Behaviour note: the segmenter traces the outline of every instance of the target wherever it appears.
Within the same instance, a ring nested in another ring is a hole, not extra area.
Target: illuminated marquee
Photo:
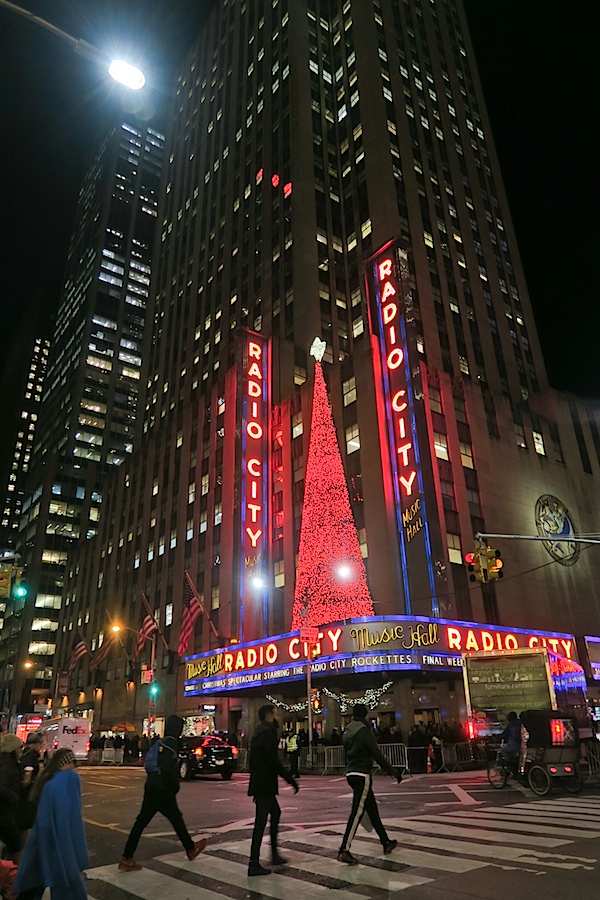
[[[268,522],[268,459],[270,408],[270,396],[268,342],[260,335],[248,332],[245,337],[242,376],[241,463],[241,548],[240,559],[244,561],[240,568],[240,638],[257,633],[264,633],[266,622],[266,593],[248,585],[249,576],[261,562],[267,559]]]
[[[413,566],[421,564],[426,567],[428,585],[431,592],[431,611],[435,616],[438,612],[434,575],[432,565],[416,424],[414,397],[406,325],[405,309],[408,280],[408,270],[396,246],[393,242],[378,253],[372,261],[371,279],[372,289],[371,327],[379,335],[381,370],[388,444],[401,555],[406,612],[411,613],[408,549],[417,542],[421,551],[419,561],[412,553],[410,562]]]
[[[561,672],[569,673],[577,656],[574,638],[569,634],[510,629],[452,620],[430,619],[423,617],[392,616],[388,617],[366,617],[328,625],[319,629],[316,647],[320,655],[310,665],[313,676],[374,672],[425,670],[455,671],[462,666],[462,653],[485,651],[491,656],[499,651],[547,648],[561,657]],[[309,647],[300,640],[298,631],[284,634],[191,657],[186,660],[185,696],[193,696],[268,684],[305,679]]]

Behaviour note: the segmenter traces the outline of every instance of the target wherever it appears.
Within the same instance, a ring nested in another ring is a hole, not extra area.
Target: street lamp
[[[76,38],[44,19],[14,4],[8,0],[0,0],[0,6],[6,8],[39,26],[51,32],[67,42],[76,53],[104,67],[107,63],[107,58],[99,48],[81,39]],[[141,70],[125,61],[116,59],[111,61],[107,70],[113,79],[132,90],[139,90],[145,85],[145,78]]]
[[[156,630],[151,637],[151,659],[150,668],[152,681],[149,683],[148,696],[148,738],[153,730],[152,723],[152,719],[155,714],[155,701],[159,689],[155,679],[156,642]],[[111,629],[114,633],[118,633],[123,630],[127,630],[139,635],[138,631],[128,626],[121,626],[117,624],[113,624]]]

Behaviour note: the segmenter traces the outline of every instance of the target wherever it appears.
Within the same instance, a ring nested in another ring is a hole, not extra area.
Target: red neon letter
[[[257,523],[257,514],[262,510],[262,506],[257,504],[253,504],[247,503],[247,507],[251,512],[251,519],[253,523]]]
[[[267,645],[265,652],[266,661],[271,664],[275,662],[277,658],[277,646],[272,643]]]
[[[253,648],[248,648],[247,655],[247,664],[248,668],[252,668],[256,665],[257,657],[257,651]]]
[[[382,304],[386,301],[388,297],[395,296],[397,292],[391,282],[387,281],[385,284],[380,301]]]
[[[290,640],[288,647],[288,651],[289,655],[292,659],[297,660],[301,656],[300,652],[296,649],[298,644],[300,643],[298,638],[294,638]]]
[[[246,532],[251,541],[253,548],[256,548],[259,539],[263,533],[261,529],[257,529],[254,533],[251,528],[247,526]]]
[[[261,464],[260,460],[255,458],[250,458],[247,463],[247,469],[251,476],[256,477],[261,477],[262,474],[261,469]]]
[[[393,266],[392,259],[388,258],[379,264],[378,268],[379,274],[379,279],[383,280],[391,275]]]
[[[387,360],[388,369],[395,370],[402,364],[403,360],[403,351],[399,348],[394,348],[389,354]]]
[[[401,390],[396,393],[392,399],[392,407],[394,411],[398,412],[402,412],[407,406],[407,402],[400,403],[400,398],[406,395],[406,390]]]
[[[408,497],[412,494],[412,485],[414,480],[416,476],[416,472],[414,469],[407,480],[404,476],[400,476],[400,481],[404,487]]]
[[[253,362],[248,371],[248,376],[252,377],[256,377],[262,379],[262,372],[257,362]]]
[[[263,429],[261,425],[257,422],[251,422],[253,421],[247,423],[247,433],[250,438],[256,439],[260,439],[263,435]]]
[[[261,346],[254,342],[249,342],[248,347],[248,351],[249,357],[261,360],[262,354],[262,350]]]
[[[335,632],[331,630],[331,629],[327,631],[327,635],[330,639],[332,643],[332,652],[338,652],[338,642],[342,632],[342,628],[337,628]]]
[[[505,638],[505,643],[506,649],[512,650],[516,650],[520,647],[517,638],[512,634],[507,634]]]
[[[248,388],[247,392],[249,396],[254,397],[262,397],[262,386],[258,382],[252,381],[248,381]]]
[[[460,651],[461,649],[461,635],[460,631],[456,628],[452,627],[447,627],[447,636],[448,646],[450,650],[454,649]]]
[[[233,654],[228,652],[224,654],[224,672],[231,672],[233,665]]]
[[[384,324],[388,324],[397,314],[398,308],[396,303],[389,303],[384,306],[382,311],[383,319]]]
[[[408,442],[397,449],[397,453],[402,456],[402,462],[403,466],[408,466],[408,451],[412,448],[412,443]]]

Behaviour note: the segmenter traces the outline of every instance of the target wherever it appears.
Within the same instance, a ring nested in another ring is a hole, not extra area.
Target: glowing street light
[[[18,6],[8,0],[0,0],[0,6],[6,8],[51,32],[69,43],[75,52],[103,66],[106,64],[106,58],[100,49],[84,40],[76,38],[49,22],[28,10]],[[145,77],[141,70],[124,60],[115,59],[110,62],[108,72],[114,80],[132,90],[136,91],[141,89],[145,83]]]
[[[114,59],[109,65],[108,72],[114,80],[132,90],[139,90],[145,85],[145,77],[141,70],[127,62],[119,59]]]
[[[346,564],[341,564],[337,570],[337,574],[340,579],[345,580],[349,580],[352,574],[352,570],[350,566]]]

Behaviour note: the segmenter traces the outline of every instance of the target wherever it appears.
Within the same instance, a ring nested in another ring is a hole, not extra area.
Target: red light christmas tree
[[[305,486],[292,623],[292,631],[305,626],[319,626],[343,619],[374,615],[373,605],[350,503],[345,475],[323,373],[319,354],[313,352],[314,346],[311,351],[316,358],[310,437],[305,478]]]

